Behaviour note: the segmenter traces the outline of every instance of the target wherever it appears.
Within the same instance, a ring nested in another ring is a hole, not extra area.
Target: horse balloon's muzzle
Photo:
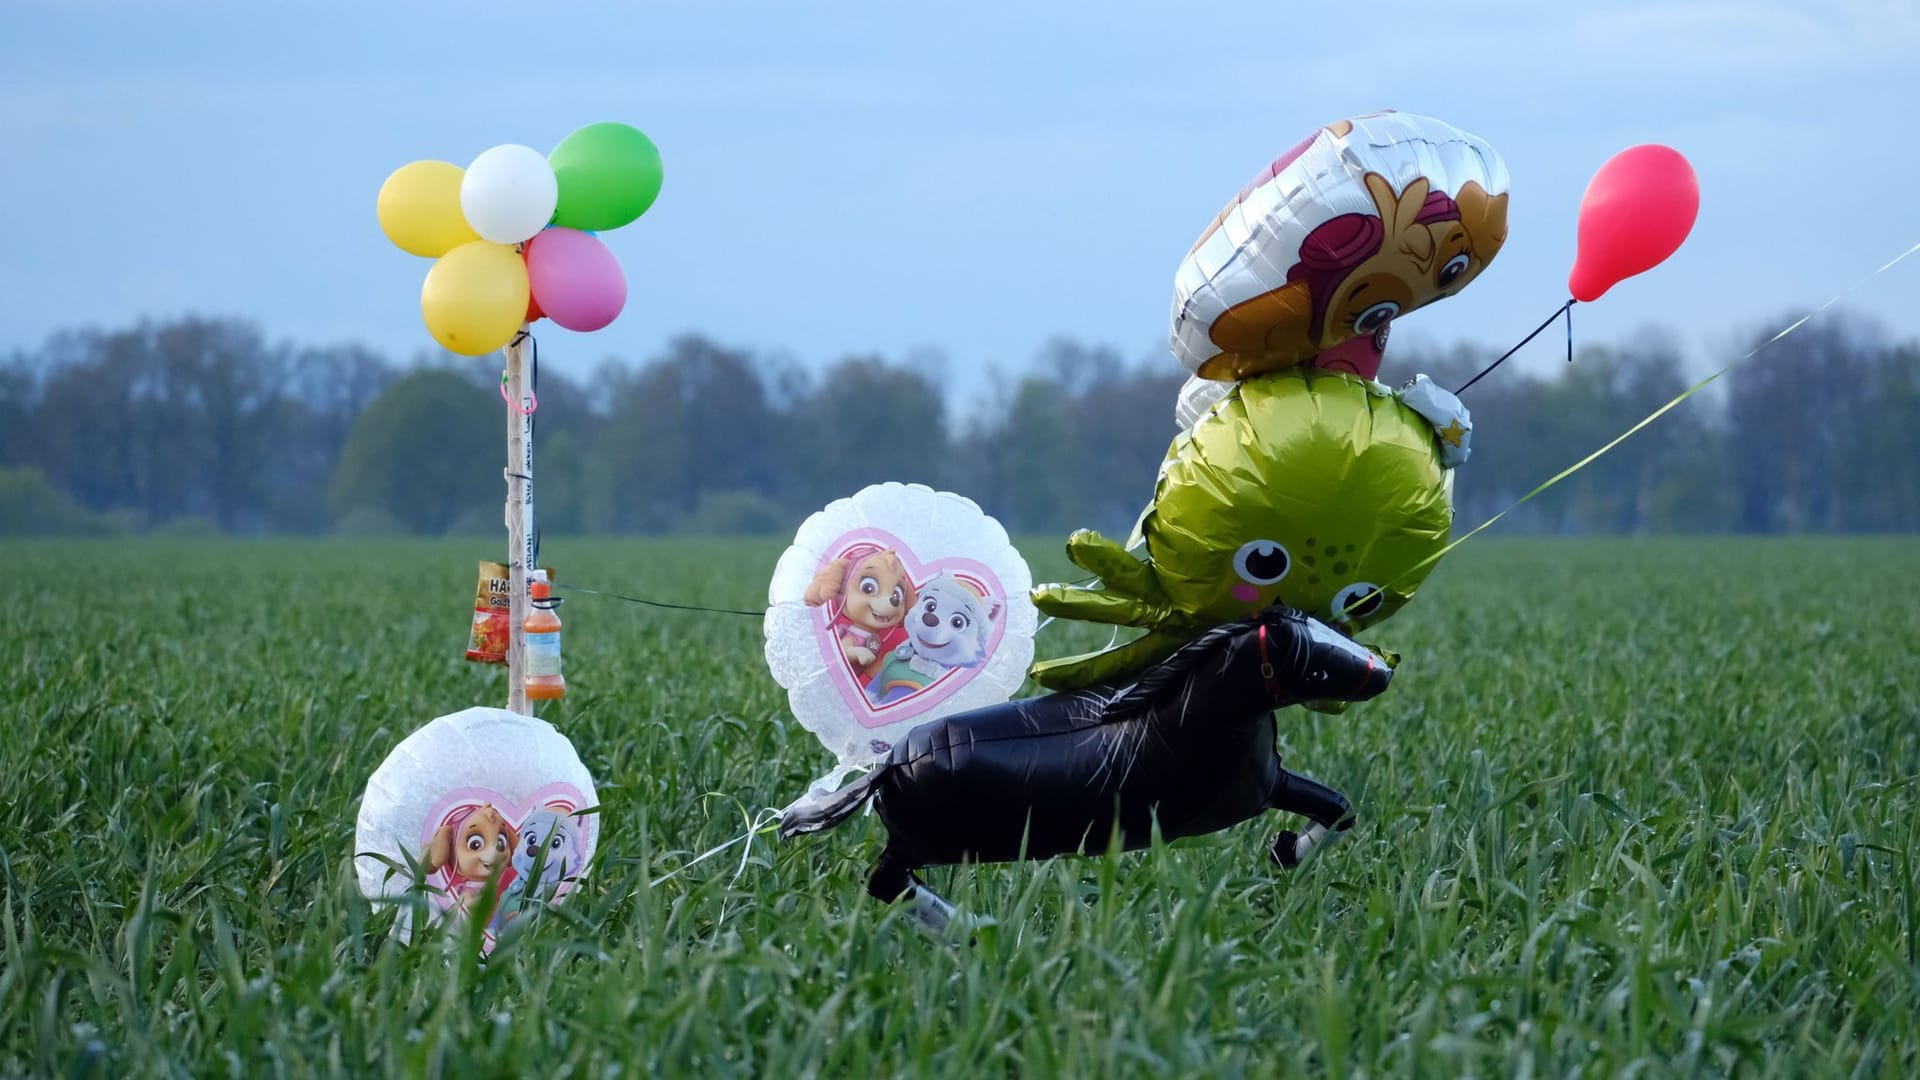
[[[1357,702],[1374,698],[1386,690],[1394,673],[1386,661],[1332,627],[1297,610],[1278,606],[1261,613],[1262,672],[1275,699]],[[1276,644],[1269,650],[1268,628]]]
[[[1306,629],[1310,642],[1305,678],[1308,684],[1326,687],[1325,696],[1338,700],[1361,701],[1376,697],[1387,689],[1393,674],[1392,668],[1382,659],[1366,648],[1318,620],[1306,618]]]

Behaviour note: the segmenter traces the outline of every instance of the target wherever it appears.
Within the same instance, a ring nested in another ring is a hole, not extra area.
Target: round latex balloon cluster
[[[402,740],[369,778],[356,827],[355,864],[360,891],[371,900],[394,902],[416,889],[425,893],[429,919],[483,919],[482,946],[486,950],[532,903],[557,903],[585,876],[598,842],[597,802],[593,780],[568,739],[543,720],[495,708],[477,707],[434,719]],[[399,931],[410,938],[412,925],[403,913]]]
[[[597,123],[573,132],[547,156],[520,144],[499,145],[480,154],[465,169],[443,161],[416,161],[393,172],[380,190],[376,210],[384,233],[403,251],[437,260],[426,276],[421,295],[422,314],[428,330],[443,347],[463,355],[483,355],[507,345],[523,323],[544,317],[569,330],[592,331],[608,326],[624,307],[628,289],[620,264],[596,233],[632,223],[654,203],[662,183],[662,161],[653,143],[638,130],[621,123]]]

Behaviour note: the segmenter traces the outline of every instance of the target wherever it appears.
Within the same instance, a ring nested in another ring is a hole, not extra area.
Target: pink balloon
[[[1594,176],[1583,199],[1578,225],[1576,261],[1569,280],[1570,293],[1582,303],[1597,299],[1622,279],[1650,270],[1675,252],[1688,235],[1696,219],[1699,205],[1699,186],[1691,166],[1679,152],[1660,144],[1635,146],[1612,157]]]
[[[623,308],[628,293],[623,272],[612,252],[592,234],[570,228],[548,227],[527,242],[525,252],[532,297],[547,318],[565,329],[583,332],[597,330],[610,324]]]

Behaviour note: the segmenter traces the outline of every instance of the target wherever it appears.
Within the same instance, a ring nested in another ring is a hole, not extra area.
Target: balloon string
[[[1701,390],[1779,341],[1785,338],[1887,270],[1920,251],[1920,243],[1916,243],[1780,330],[1745,354],[1733,360],[1659,407],[1620,435],[1539,485],[1511,505],[1377,589],[1376,596],[1417,574],[1523,505],[1584,468]]]
[[[736,882],[744,872],[751,852],[751,839],[774,831],[778,827],[781,811],[773,808],[763,808],[749,823],[747,832],[709,850],[694,858],[677,869],[650,882],[650,887],[656,887],[683,874],[694,866],[739,844],[747,841],[748,847],[743,854],[739,865],[729,883]]]
[[[747,616],[764,619],[766,610],[754,611],[681,604],[611,593],[576,585],[569,585],[553,582],[551,587],[664,609]]]
[[[1568,361],[1572,360],[1571,308],[1577,301],[1571,298],[1518,343],[1453,392],[1457,395],[1463,393],[1512,356],[1546,329],[1556,320],[1565,315],[1567,319],[1568,353]]]
[[[577,585],[564,584],[556,581],[550,584],[553,589],[583,593],[663,609],[733,615],[764,618],[767,611],[723,608],[676,603],[612,593]],[[1077,587],[1099,580],[1095,577],[1088,577],[1073,584]],[[1043,627],[1054,620],[1050,617],[1039,625]]]

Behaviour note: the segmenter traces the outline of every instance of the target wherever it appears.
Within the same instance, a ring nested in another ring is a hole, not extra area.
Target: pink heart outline
[[[454,814],[461,809],[491,805],[518,835],[530,814],[562,804],[580,826],[582,851],[591,850],[594,845],[596,815],[578,813],[593,808],[576,786],[565,782],[553,782],[531,791],[525,801],[515,800],[489,788],[471,786],[451,788],[440,796],[424,819],[418,847],[421,852],[428,851],[439,828],[450,824]],[[434,887],[426,894],[441,915],[462,905],[463,898],[481,893],[487,883],[462,877],[449,866],[429,872],[427,882]],[[578,875],[556,883],[550,897],[555,902],[572,890]],[[514,874],[510,867],[498,884],[504,892]],[[490,946],[495,934],[489,929],[484,935]]]
[[[981,562],[961,556],[949,556],[923,561],[901,539],[877,527],[862,527],[840,535],[830,545],[817,570],[842,557],[856,545],[876,545],[897,554],[910,581],[918,588],[945,570],[983,587],[1002,606],[1001,617],[990,621],[992,628],[986,646],[987,658],[972,667],[950,668],[930,685],[896,701],[877,706],[871,702],[839,645],[837,619],[830,612],[830,605],[820,606],[815,617],[816,639],[830,678],[856,721],[864,728],[873,729],[904,725],[952,697],[986,667],[999,648],[1006,628],[1006,595],[996,575]]]

